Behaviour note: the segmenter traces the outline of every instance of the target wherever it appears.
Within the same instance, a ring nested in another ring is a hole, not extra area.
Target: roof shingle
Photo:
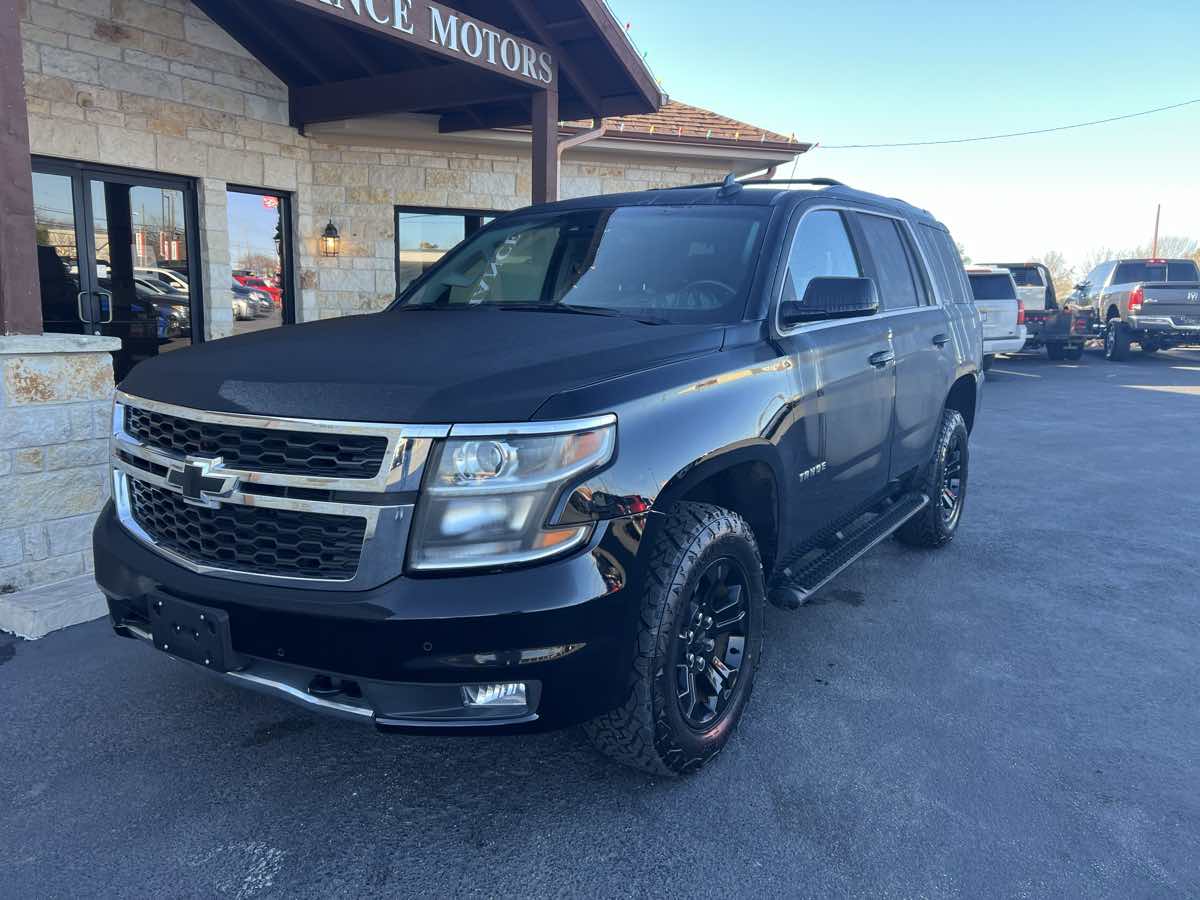
[[[672,99],[656,113],[611,117],[604,119],[607,136],[623,135],[632,137],[639,134],[678,138],[683,142],[701,142],[712,140],[771,145],[782,145],[801,153],[808,147],[793,136],[787,136]],[[594,128],[594,119],[564,123],[569,128]]]

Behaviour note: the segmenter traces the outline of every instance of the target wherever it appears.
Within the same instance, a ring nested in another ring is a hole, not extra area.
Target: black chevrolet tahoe
[[[780,185],[726,183],[561,202],[505,214],[449,253],[381,313],[306,324],[211,342],[142,363],[119,385],[112,420],[113,497],[94,530],[96,570],[116,631],[234,683],[390,731],[453,734],[510,733],[580,724],[600,750],[628,764],[665,775],[696,769],[724,746],[747,704],[764,640],[764,603],[795,609],[845,567],[889,535],[921,548],[945,545],[959,527],[968,483],[968,442],[982,387],[980,325],[960,258],[946,229],[925,211],[821,179]]]

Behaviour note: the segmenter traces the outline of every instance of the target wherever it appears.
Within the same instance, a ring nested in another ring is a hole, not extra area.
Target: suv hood
[[[487,309],[389,312],[273,329],[209,342],[153,358],[136,367],[119,388],[142,398],[210,411],[351,421],[414,423],[527,421],[553,395],[621,375],[720,349],[725,328],[712,325],[651,325],[622,317]]]

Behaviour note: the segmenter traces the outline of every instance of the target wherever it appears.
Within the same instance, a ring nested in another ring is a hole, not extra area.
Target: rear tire
[[[1053,361],[1059,361],[1064,359],[1065,355],[1065,350],[1064,345],[1057,343],[1046,344],[1047,355],[1049,359]]]
[[[765,596],[764,577],[758,547],[749,525],[738,514],[710,504],[683,502],[672,505],[650,552],[632,667],[628,674],[628,697],[621,706],[586,723],[583,729],[597,749],[618,762],[654,774],[672,776],[694,771],[712,759],[727,744],[747,704],[761,653]]]
[[[914,486],[915,490],[925,493],[930,499],[930,503],[896,532],[898,541],[911,546],[929,548],[938,548],[950,542],[955,536],[961,517],[966,498],[969,470],[969,437],[964,419],[958,411],[947,408],[944,412],[932,458]]]
[[[1124,324],[1117,319],[1113,319],[1108,322],[1105,334],[1105,358],[1111,361],[1122,361],[1128,358],[1131,342],[1131,337],[1129,331]]]
[[[1063,349],[1063,358],[1065,361],[1076,362],[1082,359],[1084,347],[1080,345],[1081,346],[1065,347]]]

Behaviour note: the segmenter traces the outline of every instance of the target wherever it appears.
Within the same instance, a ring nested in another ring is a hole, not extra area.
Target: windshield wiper
[[[530,311],[623,318],[630,318],[643,324],[654,325],[670,324],[667,319],[624,312],[609,308],[556,303],[552,304],[502,302],[493,304],[486,304],[491,308],[512,311]]]

